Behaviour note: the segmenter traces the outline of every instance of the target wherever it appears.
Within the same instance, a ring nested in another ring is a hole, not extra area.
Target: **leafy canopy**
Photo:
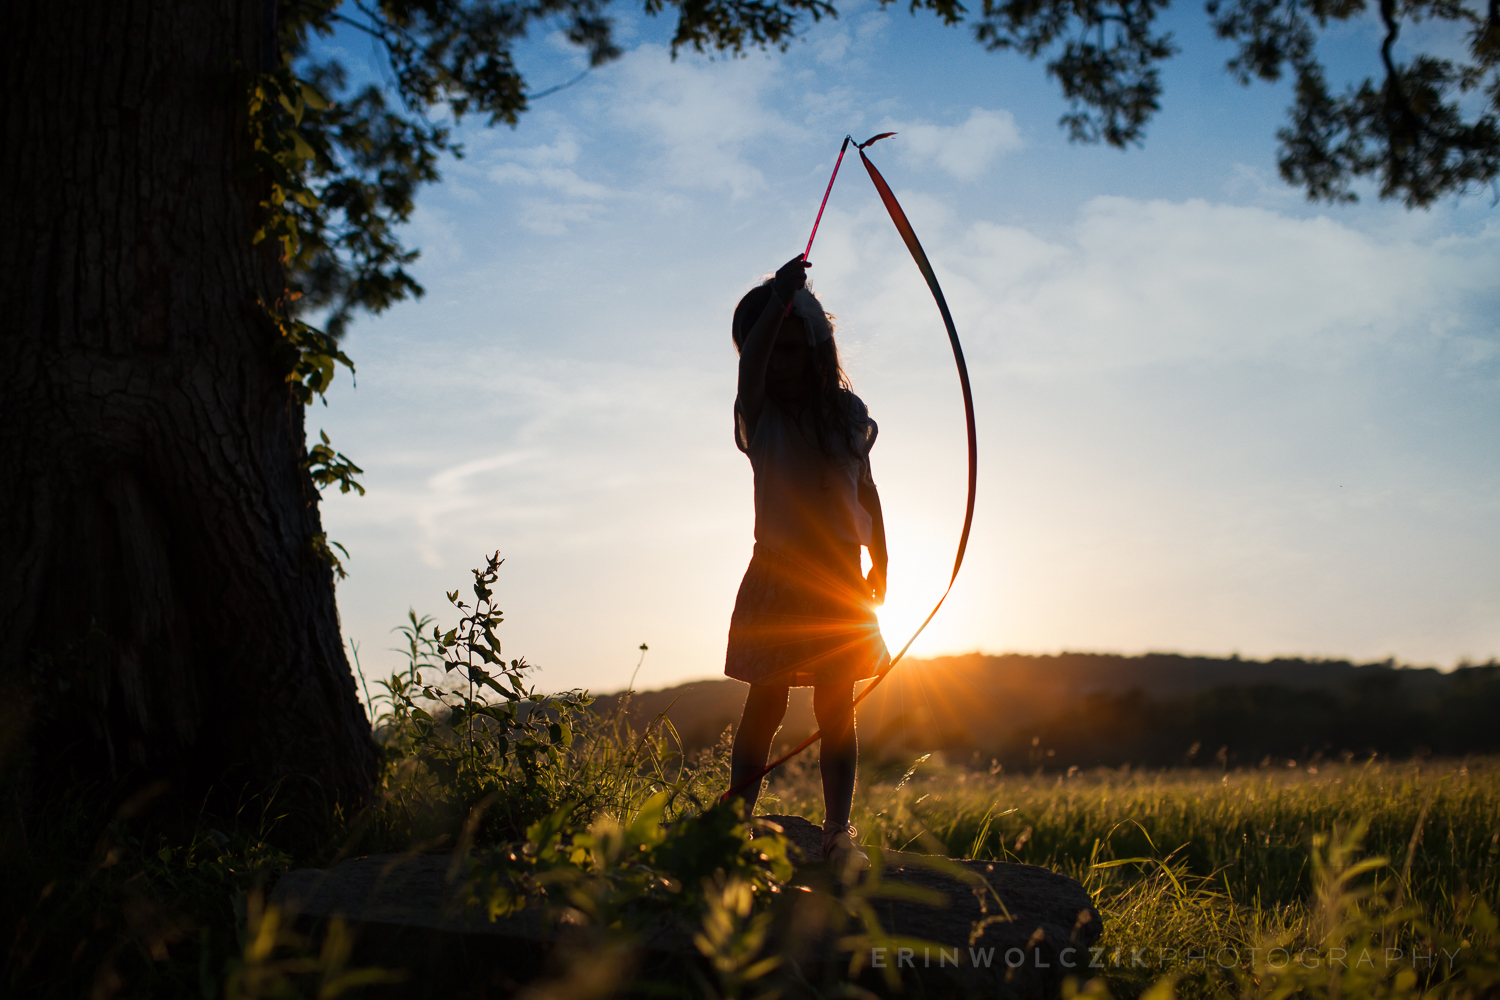
[[[441,154],[463,155],[448,127],[431,122],[429,112],[445,107],[455,123],[470,114],[513,126],[537,96],[514,61],[513,46],[532,29],[560,29],[595,68],[621,55],[604,0],[279,0],[280,65],[257,78],[263,112],[275,118],[256,147],[275,184],[261,238],[281,238],[288,265],[292,310],[328,309],[327,334],[338,337],[357,308],[377,312],[423,289],[406,269],[418,253],[402,246],[393,228],[408,219],[417,187],[437,180]],[[1292,75],[1296,91],[1287,126],[1278,131],[1280,174],[1314,200],[1354,202],[1353,181],[1376,180],[1380,196],[1416,208],[1484,186],[1500,172],[1500,0],[1344,0],[1207,0],[1206,13],[1218,36],[1239,46],[1225,68],[1243,84]],[[957,0],[909,0],[909,12],[927,11],[951,26],[966,25],[983,47],[1041,58],[1072,106],[1060,121],[1074,140],[1123,147],[1140,144],[1161,96],[1160,66],[1179,49],[1157,22],[1171,0],[983,0],[975,12]],[[810,22],[838,15],[827,0],[642,0],[645,13],[678,17],[671,49],[739,55],[751,48],[784,47]],[[1381,21],[1381,73],[1335,94],[1317,50],[1321,32],[1369,13]],[[389,56],[392,86],[349,89],[346,70],[335,60],[314,58],[308,41],[342,27],[363,31]],[[1403,62],[1395,49],[1404,27],[1435,21],[1448,56],[1420,52]],[[325,342],[303,383],[319,394],[340,355]]]

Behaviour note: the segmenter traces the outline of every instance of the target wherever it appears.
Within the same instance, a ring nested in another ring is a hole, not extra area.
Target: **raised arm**
[[[812,266],[798,255],[778,270],[772,284],[773,294],[741,344],[738,374],[738,405],[748,433],[752,435],[765,401],[765,380],[767,367],[786,308],[795,292],[806,285],[806,268]]]

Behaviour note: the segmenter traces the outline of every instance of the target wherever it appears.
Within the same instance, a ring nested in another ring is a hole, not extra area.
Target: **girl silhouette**
[[[814,714],[822,733],[821,774],[825,808],[823,856],[839,865],[865,862],[849,820],[858,760],[852,701],[855,681],[873,676],[889,657],[874,610],[885,597],[887,556],[882,512],[868,457],[878,429],[840,367],[831,319],[806,285],[806,262],[799,257],[780,268],[772,279],[747,292],[734,311],[732,337],[739,354],[738,391],[734,409],[736,444],[750,459],[754,473],[755,542],[752,560],[740,586],[730,624],[725,673],[751,685],[732,747],[730,787],[735,788],[766,764],[772,740],[783,719],[791,686],[814,686]],[[762,785],[758,778],[744,792],[746,814],[752,813]],[[861,573],[860,546],[868,548],[872,567],[867,577]]]

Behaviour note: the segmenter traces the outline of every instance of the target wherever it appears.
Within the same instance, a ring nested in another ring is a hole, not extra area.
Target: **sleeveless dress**
[[[868,455],[879,430],[862,401],[847,391],[840,399],[855,433],[825,432],[820,447],[816,425],[809,411],[796,412],[767,398],[752,436],[735,402],[735,443],[751,460],[755,482],[755,548],[739,589],[729,629],[725,675],[753,684],[801,686],[872,677],[889,657],[860,569],[860,546],[870,543],[871,518],[858,501],[858,482],[868,476]],[[833,425],[831,413],[823,423]]]

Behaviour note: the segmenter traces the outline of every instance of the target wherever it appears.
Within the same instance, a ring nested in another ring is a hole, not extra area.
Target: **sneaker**
[[[825,826],[822,841],[823,858],[843,874],[851,869],[857,871],[866,869],[869,865],[868,855],[862,850],[856,839],[858,830],[851,825],[845,824],[840,828],[830,828]]]

